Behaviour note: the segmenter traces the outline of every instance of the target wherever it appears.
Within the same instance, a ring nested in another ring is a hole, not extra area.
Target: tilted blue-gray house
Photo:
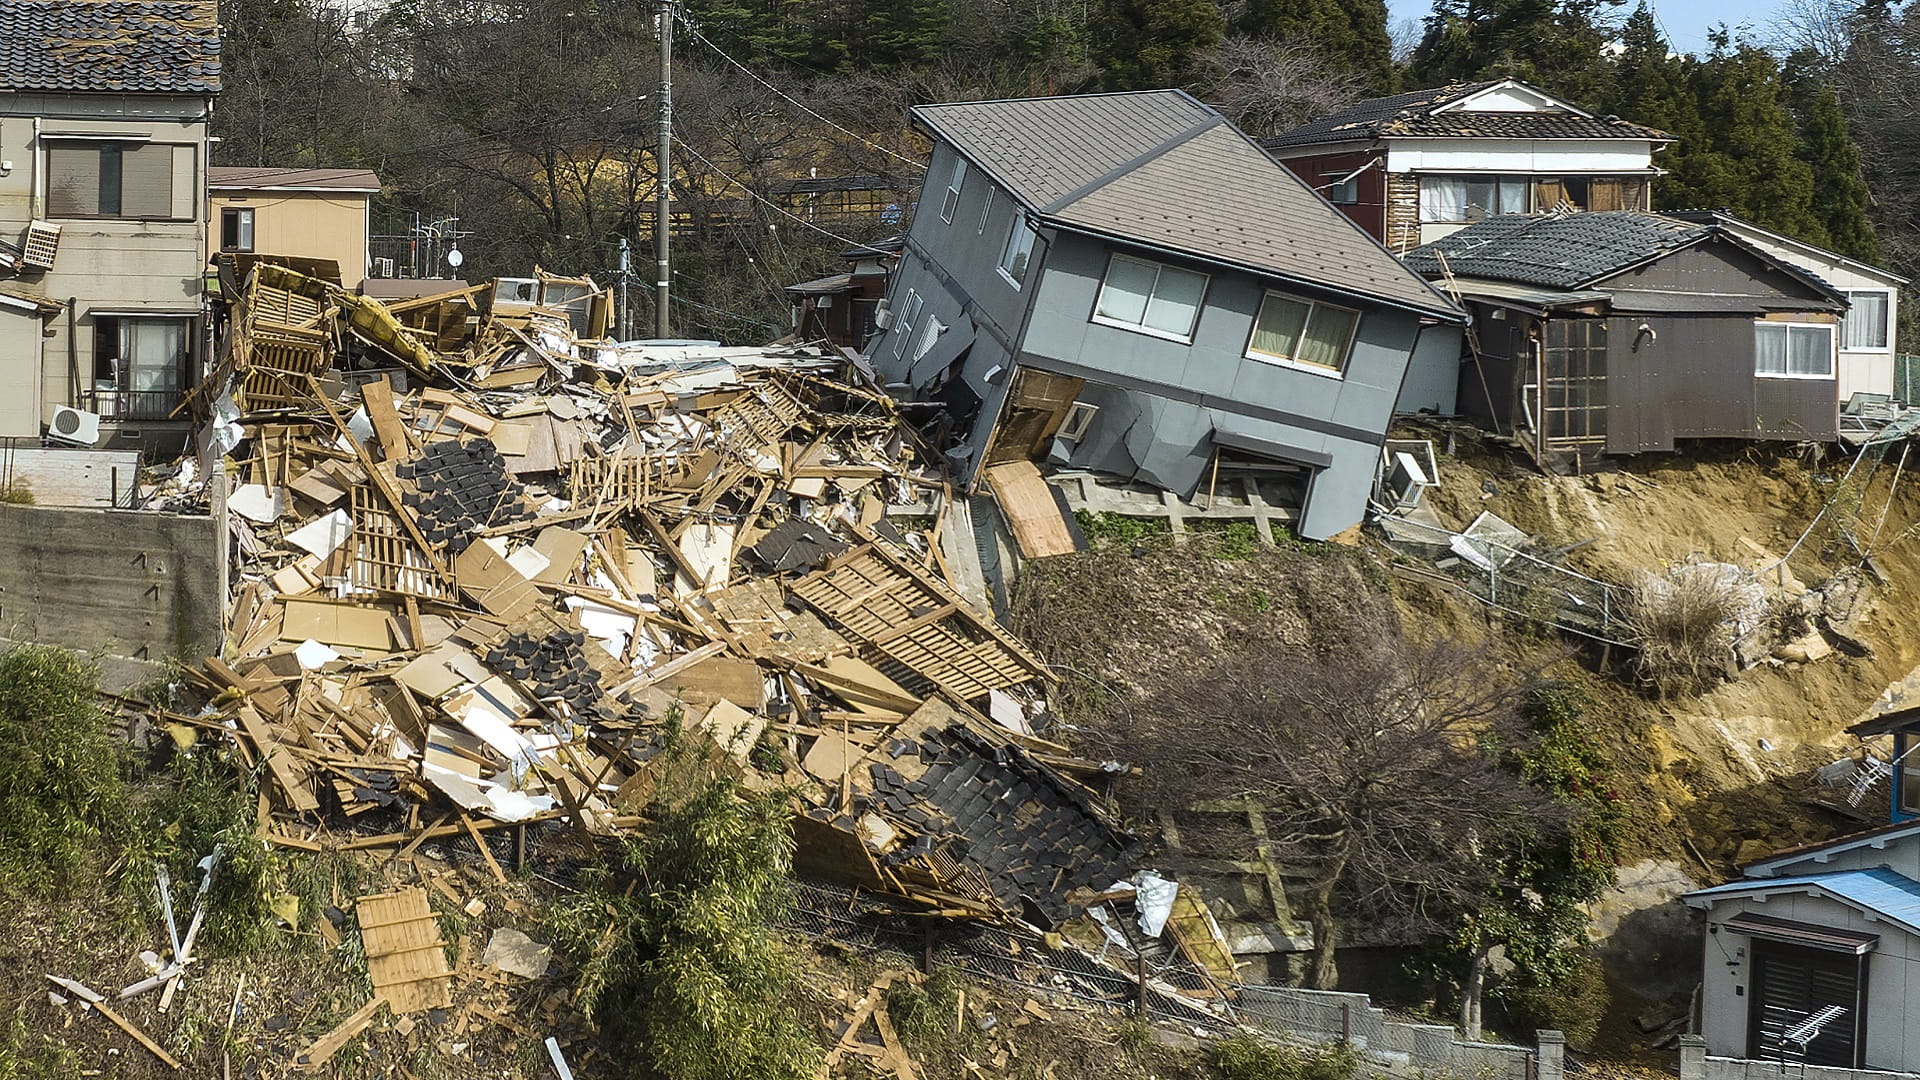
[[[1211,109],[1183,92],[1171,90],[921,106],[911,115],[934,142],[925,188],[889,296],[884,330],[867,345],[876,372],[900,398],[943,402],[957,434],[951,459],[969,486],[987,464],[1026,459],[1136,480],[1186,497],[1236,469],[1297,473],[1296,532],[1323,539],[1360,522],[1389,421],[1414,354],[1449,360],[1458,353],[1464,313]]]

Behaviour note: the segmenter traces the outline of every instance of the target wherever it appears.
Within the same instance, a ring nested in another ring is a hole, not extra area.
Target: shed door
[[[1838,1006],[1846,1011],[1806,1046],[1804,1064],[1850,1068],[1861,1067],[1861,1051],[1864,1045],[1866,956],[1757,939],[1752,940],[1753,964],[1747,1057],[1756,1059],[1801,1062],[1798,1044],[1782,1040],[1780,1036],[1826,1006]]]
[[[1540,422],[1548,448],[1561,448],[1605,440],[1608,403],[1606,322],[1598,318],[1562,317],[1545,321]]]

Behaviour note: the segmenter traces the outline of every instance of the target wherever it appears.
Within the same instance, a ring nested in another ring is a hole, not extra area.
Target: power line
[[[746,192],[748,196],[798,223],[850,248],[863,247],[868,245],[836,234],[805,219],[754,191],[752,187],[735,177],[706,158],[676,135],[673,141],[695,159]]]
[[[903,162],[922,172],[927,167],[916,159],[904,155],[853,132],[817,112],[777,87],[715,45],[683,18],[687,31],[696,39],[765,88],[814,118],[868,146]]]

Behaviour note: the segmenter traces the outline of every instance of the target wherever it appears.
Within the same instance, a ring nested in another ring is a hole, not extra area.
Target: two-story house
[[[0,244],[0,277],[64,307],[42,336],[0,332],[0,437],[38,436],[54,423],[56,410],[74,409],[103,418],[98,440],[85,439],[92,425],[68,419],[56,431],[76,442],[177,449],[186,436],[189,421],[174,414],[202,369],[201,297],[206,248],[204,202],[208,121],[219,86],[219,37],[213,0],[65,0],[0,0]],[[0,320],[40,315],[0,310]]]
[[[208,169],[208,254],[291,256],[337,264],[340,285],[355,291],[370,271],[371,199],[381,191],[378,175],[366,169],[217,166]]]
[[[1611,116],[1598,116],[1538,88],[1510,79],[1427,89],[1363,101],[1324,118],[1262,140],[1260,145],[1395,253],[1403,253],[1490,215],[1575,210],[1650,210],[1654,153],[1673,141],[1669,134]]]
[[[1412,355],[1452,358],[1459,346],[1463,313],[1210,108],[1182,92],[1172,90],[931,105],[914,108],[912,121],[934,141],[929,173],[869,356],[878,375],[898,397],[943,403],[957,434],[950,459],[969,486],[988,465],[1025,459],[1125,478],[1185,496],[1225,469],[1292,470],[1301,477],[1294,529],[1309,539],[1331,536],[1361,521],[1384,437]]]

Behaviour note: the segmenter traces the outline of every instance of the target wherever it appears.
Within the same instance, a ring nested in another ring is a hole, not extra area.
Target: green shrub
[[[796,983],[792,957],[771,931],[770,922],[789,897],[786,887],[794,849],[789,795],[783,791],[755,792],[741,788],[730,772],[714,764],[707,741],[681,733],[677,715],[669,715],[669,745],[653,766],[661,770],[647,828],[624,844],[619,870],[635,879],[633,889],[593,888],[555,922],[576,927],[563,941],[571,954],[586,953],[575,1002],[615,1040],[634,1080],[811,1080],[819,1051],[787,1003]],[[596,904],[611,916],[607,929],[589,943],[583,931]]]
[[[1600,963],[1589,949],[1568,949],[1552,967],[1552,977],[1535,985],[1506,985],[1499,992],[1507,1014],[1506,1027],[1515,1038],[1527,1038],[1534,1031],[1544,1029],[1563,1031],[1570,1045],[1576,1048],[1588,1047],[1597,1034],[1601,1018],[1607,1013],[1611,1000]]]
[[[1358,1066],[1358,1055],[1347,1045],[1334,1044],[1308,1049],[1268,1042],[1242,1035],[1217,1041],[1207,1046],[1206,1059],[1210,1074],[1217,1080],[1353,1080]]]
[[[184,932],[202,876],[197,864],[218,846],[223,850],[209,889],[206,918],[198,942],[230,953],[250,953],[275,936],[276,920],[270,906],[285,877],[281,859],[256,835],[257,789],[255,779],[239,775],[225,752],[204,751],[177,755],[157,779],[161,786],[149,810],[152,857],[165,863],[175,885],[174,906]]]
[[[1130,546],[1146,542],[1167,539],[1171,534],[1167,519],[1154,517],[1131,517],[1108,511],[1092,513],[1082,509],[1074,512],[1076,521],[1092,547],[1096,548],[1107,545]]]
[[[38,892],[53,888],[56,879],[75,869],[89,850],[114,847],[130,833],[130,798],[125,776],[127,747],[97,695],[98,667],[65,649],[23,643],[0,655],[0,893],[16,887]]]

